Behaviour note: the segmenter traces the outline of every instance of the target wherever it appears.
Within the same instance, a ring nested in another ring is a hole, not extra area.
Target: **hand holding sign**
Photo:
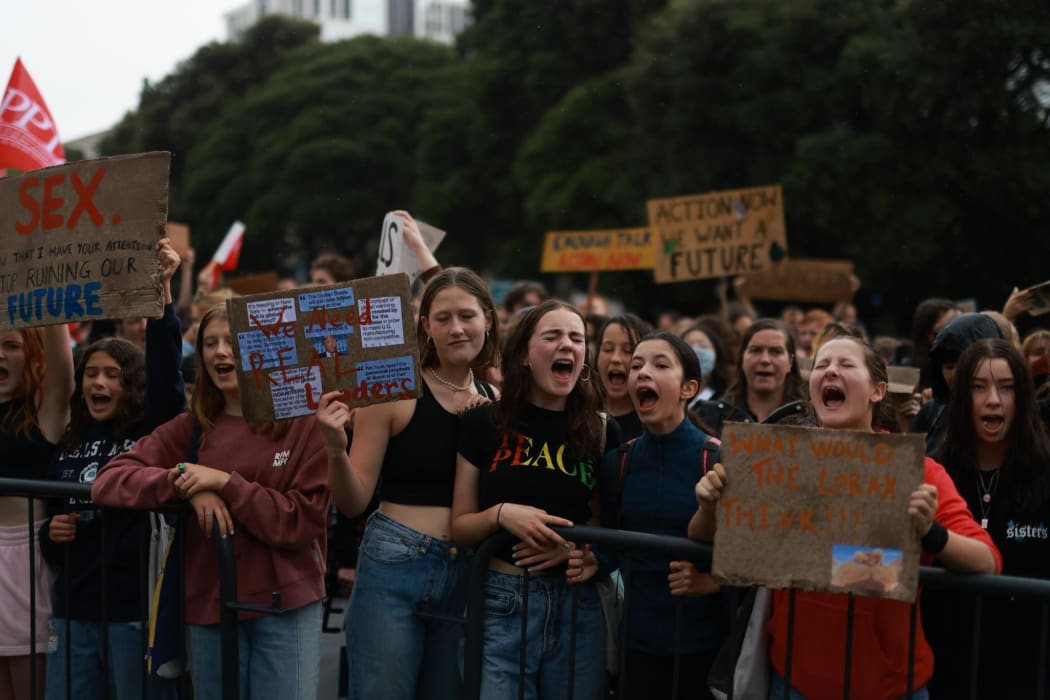
[[[445,232],[415,220],[407,211],[397,210],[388,213],[383,222],[376,275],[379,276],[404,272],[408,273],[413,282],[423,271],[439,266],[433,253],[444,238]]]

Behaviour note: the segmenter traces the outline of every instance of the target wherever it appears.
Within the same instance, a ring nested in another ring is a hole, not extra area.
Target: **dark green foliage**
[[[784,188],[790,253],[799,257],[849,257],[865,283],[858,297],[863,313],[903,328],[916,302],[926,296],[977,297],[983,306],[999,306],[1012,286],[1049,278],[1041,253],[1050,215],[1050,5],[1032,0],[1005,3],[994,0],[623,0],[474,0],[474,21],[453,50],[422,41],[366,38],[325,46],[314,41],[316,30],[287,20],[268,19],[240,45],[210,44],[157,85],[146,85],[139,110],[125,118],[105,145],[107,153],[164,148],[174,150],[172,216],[194,224],[195,245],[207,256],[233,218],[244,218],[251,236],[244,250],[243,267],[292,269],[326,246],[359,256],[362,273],[371,272],[379,223],[386,210],[403,207],[451,232],[438,257],[504,276],[537,276],[542,235],[546,230],[644,225],[645,199],[780,182]],[[714,307],[713,282],[657,287],[643,272],[603,275],[601,289],[646,314],[666,305],[695,313]]]

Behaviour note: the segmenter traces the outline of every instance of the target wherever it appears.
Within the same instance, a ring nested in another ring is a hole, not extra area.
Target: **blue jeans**
[[[240,621],[238,625],[239,697],[243,700],[267,700],[274,698],[293,700],[316,700],[319,674],[321,626],[321,602],[317,601],[280,615],[272,615]],[[221,640],[219,625],[187,625],[187,638],[191,677],[195,700],[220,700],[222,696]]]
[[[70,645],[70,698],[77,700],[102,700],[113,696],[118,700],[137,700],[142,697],[141,686],[145,672],[144,649],[145,638],[142,622],[116,622],[106,625],[106,644],[107,666],[103,670],[103,624],[53,618],[49,626],[57,638],[47,657],[45,696],[46,700],[62,700],[66,698],[66,645],[68,633]],[[154,677],[148,680],[147,699],[160,700],[176,697],[176,689],[173,681]],[[109,693],[103,683],[103,674],[108,678]]]
[[[356,576],[347,613],[348,700],[413,700],[417,697],[458,699],[461,685],[463,624],[427,617],[427,613],[463,619],[466,606],[466,585],[470,557],[451,543],[422,534],[377,511],[370,518],[361,544]]]
[[[770,684],[768,700],[783,700],[785,696],[785,678],[775,671],[771,669],[770,674]],[[929,700],[929,695],[926,687],[912,690],[911,700]],[[790,700],[807,700],[806,697],[793,688],[790,689]],[[905,700],[908,696],[904,695],[898,700]]]
[[[571,623],[573,612],[573,588],[578,589],[578,600],[573,699],[596,700],[604,696],[605,675],[604,620],[596,587],[591,580],[573,587],[566,584],[564,572],[531,574],[528,579],[527,631],[524,676],[520,675],[523,577],[489,570],[485,587],[485,617],[482,668],[481,696],[487,700],[518,698],[519,683],[525,683],[525,697],[529,700],[567,697],[570,654],[572,648]]]

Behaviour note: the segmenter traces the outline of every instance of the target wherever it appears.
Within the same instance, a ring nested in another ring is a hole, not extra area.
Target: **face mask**
[[[692,346],[700,364],[702,377],[706,377],[710,375],[715,366],[716,360],[716,355],[714,351],[707,348]]]

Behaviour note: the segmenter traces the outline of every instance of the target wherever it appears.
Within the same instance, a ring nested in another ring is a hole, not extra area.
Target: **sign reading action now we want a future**
[[[715,506],[717,526],[712,567],[714,577],[729,584],[844,592],[914,601],[918,584],[919,538],[908,512],[910,494],[923,482],[924,448],[922,435],[899,435],[727,422],[722,438],[722,454],[729,481]]]
[[[316,413],[322,393],[342,389],[342,400],[351,407],[419,397],[419,364],[408,274],[401,273],[333,285],[230,298],[226,303],[234,348],[244,418],[253,423],[287,419]]]
[[[160,317],[162,310],[161,288],[157,277],[156,242],[164,235],[167,210],[170,153],[159,152],[79,162],[38,170],[15,177],[0,178],[0,300],[0,331],[75,321],[141,316]]]
[[[652,200],[647,201],[649,223],[655,238],[654,278],[657,283],[663,283],[748,274],[765,270],[770,264],[786,257],[787,247],[782,191],[779,185]]]

